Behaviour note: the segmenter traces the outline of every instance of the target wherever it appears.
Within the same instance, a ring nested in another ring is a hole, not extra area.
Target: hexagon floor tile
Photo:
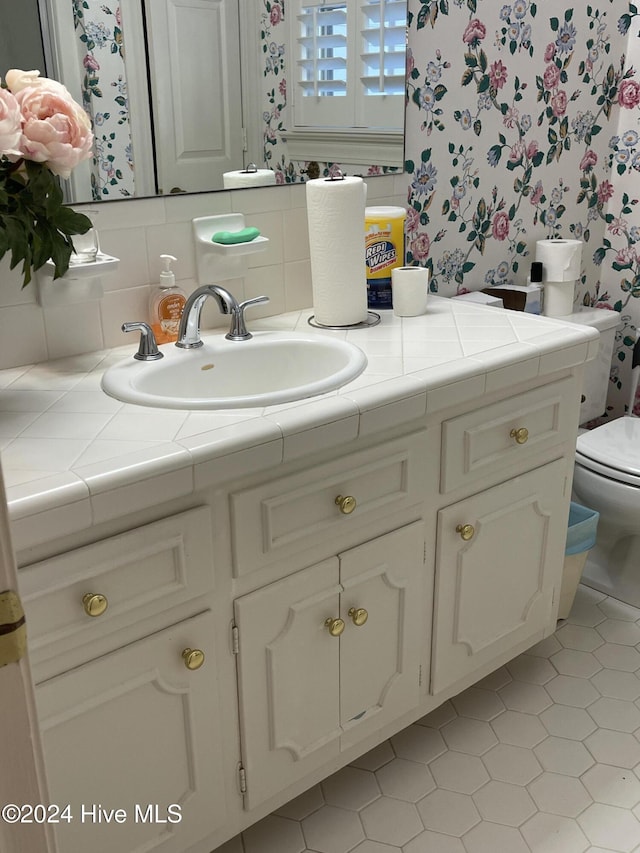
[[[580,585],[571,614],[552,635],[347,766],[227,842],[216,853],[512,853],[586,853],[590,851],[640,852],[640,610]]]

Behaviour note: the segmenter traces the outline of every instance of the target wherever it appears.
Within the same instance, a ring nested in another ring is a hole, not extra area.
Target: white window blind
[[[400,130],[403,126],[405,79],[405,40],[407,5],[406,0],[370,0],[363,2],[328,3],[324,0],[296,0],[295,27],[291,43],[294,58],[295,80],[293,90],[293,127],[359,128]]]

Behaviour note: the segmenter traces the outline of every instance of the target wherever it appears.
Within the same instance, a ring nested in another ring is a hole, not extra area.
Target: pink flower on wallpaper
[[[542,181],[538,180],[531,194],[530,199],[530,203],[535,206],[540,202],[543,194],[543,188]]]
[[[615,217],[612,221],[608,226],[608,231],[614,235],[619,236],[625,233],[628,225],[627,221],[620,217]]]
[[[497,240],[502,241],[506,239],[509,233],[509,229],[510,225],[508,216],[506,212],[500,211],[495,215],[492,227],[492,236]]]
[[[514,107],[509,107],[506,112],[504,116],[503,122],[506,127],[510,128],[514,128],[517,124],[519,116],[519,111]]]
[[[282,79],[279,84],[279,92],[282,97],[286,99],[287,86],[287,82],[286,79]]]
[[[526,155],[528,159],[532,159],[538,153],[539,149],[538,143],[536,140],[532,140],[528,145],[526,149]]]
[[[407,48],[406,53],[406,71],[407,77],[410,77],[415,67],[415,60],[411,48]]]
[[[410,207],[407,211],[406,218],[406,228],[407,232],[412,232],[417,230],[420,224],[420,216],[418,211],[414,207]]]
[[[271,9],[270,14],[270,22],[272,26],[278,25],[282,20],[282,11],[281,7],[278,3],[274,3]]]
[[[428,258],[430,249],[430,239],[426,233],[423,233],[411,241],[411,249],[414,259],[420,261],[426,260]]]
[[[551,62],[555,56],[556,48],[555,43],[552,42],[547,45],[545,49],[544,58],[545,62]]]
[[[554,116],[559,117],[563,116],[565,114],[567,106],[567,96],[565,90],[559,90],[551,99],[551,104]]]
[[[524,144],[522,140],[518,140],[513,145],[509,154],[509,161],[513,163],[517,163],[521,161],[525,154],[525,148]]]
[[[597,162],[598,158],[596,153],[592,150],[588,149],[585,153],[582,158],[579,166],[580,170],[587,171],[593,167]]]
[[[613,263],[623,266],[632,266],[636,262],[637,258],[635,253],[632,247],[622,247],[617,253]]]
[[[463,43],[471,45],[477,45],[486,35],[486,27],[482,22],[477,19],[472,19],[467,26],[463,35]]]
[[[92,70],[100,70],[100,64],[92,54],[86,54],[83,59],[83,65],[85,69]]]
[[[543,76],[545,88],[552,89],[556,87],[560,80],[560,70],[554,63],[547,65]]]
[[[635,108],[640,102],[640,84],[634,80],[623,80],[620,84],[618,92],[618,103],[623,107],[627,109]]]
[[[508,74],[506,66],[504,66],[501,60],[493,62],[489,71],[489,76],[492,88],[501,89],[506,82]]]
[[[599,185],[597,193],[599,203],[604,203],[612,197],[614,193],[614,188],[610,181],[606,180]]]

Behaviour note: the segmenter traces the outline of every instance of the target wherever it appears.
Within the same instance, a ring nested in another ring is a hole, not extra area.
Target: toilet
[[[591,430],[580,430],[577,440],[573,486],[573,500],[599,513],[596,545],[589,553],[582,577],[582,583],[634,606],[640,607],[640,418],[625,416],[606,422]],[[600,309],[584,309],[561,319],[595,327],[600,331],[601,341],[597,358],[586,366],[580,422],[584,423],[604,413],[616,328],[619,323],[619,313]]]

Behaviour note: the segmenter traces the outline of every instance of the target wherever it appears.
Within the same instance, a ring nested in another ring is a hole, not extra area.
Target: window
[[[288,143],[299,131],[309,141],[314,132],[331,136],[334,143],[340,136],[352,146],[365,144],[385,135],[397,145],[401,141],[404,119],[406,29],[407,0],[370,0],[363,2],[328,3],[324,0],[295,0],[289,55],[291,59],[289,75],[291,100],[290,131],[286,135]],[[333,155],[327,159],[350,161]],[[308,148],[303,159],[310,159]],[[351,162],[362,162],[362,151],[357,160]],[[393,164],[402,160],[401,154]]]

